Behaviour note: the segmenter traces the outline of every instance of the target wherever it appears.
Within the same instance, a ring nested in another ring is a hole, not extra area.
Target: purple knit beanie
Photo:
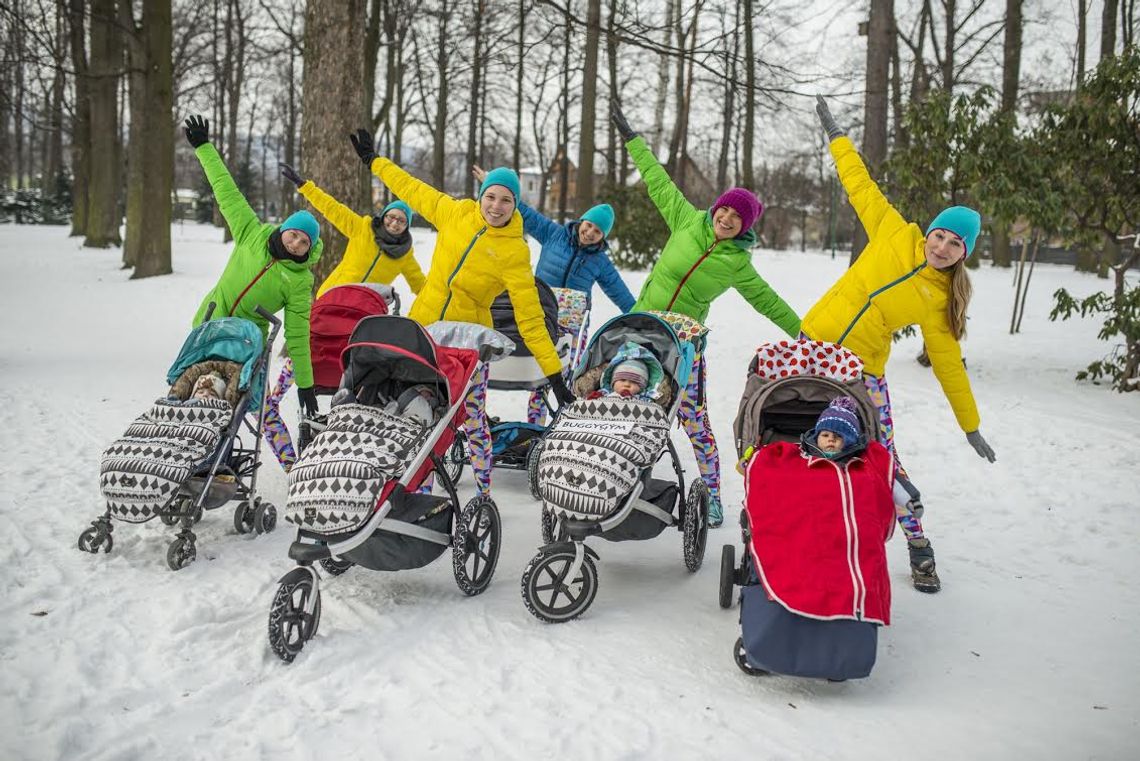
[[[738,187],[728,189],[717,198],[710,210],[710,215],[715,214],[716,210],[723,206],[730,207],[738,213],[742,221],[742,228],[741,235],[751,229],[763,213],[763,205],[753,193],[746,189]]]
[[[822,431],[830,431],[840,436],[843,440],[845,449],[854,445],[862,434],[862,427],[855,402],[850,397],[836,397],[829,405],[820,416],[815,426],[816,435]]]

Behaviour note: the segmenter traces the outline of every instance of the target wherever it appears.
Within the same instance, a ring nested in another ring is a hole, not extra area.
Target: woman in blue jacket
[[[622,279],[609,256],[607,239],[614,223],[614,209],[607,203],[591,207],[579,219],[560,225],[519,200],[517,209],[523,217],[524,231],[540,243],[541,250],[535,273],[538,278],[553,288],[565,288],[586,294],[587,304],[591,304],[594,285],[598,284],[609,299],[624,313],[630,311],[636,300]],[[528,422],[539,423],[545,419],[547,411],[542,395],[536,391],[531,394],[528,405]],[[575,355],[584,347],[587,337],[589,315],[587,310],[584,325],[570,324],[569,328],[580,332],[581,342],[575,349]],[[481,183],[486,173],[478,166],[473,166],[473,174]]]

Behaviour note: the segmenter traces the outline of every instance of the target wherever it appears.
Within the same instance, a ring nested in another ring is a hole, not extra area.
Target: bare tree
[[[754,36],[754,20],[753,16],[754,0],[744,0],[744,5],[745,77],[745,114],[742,139],[742,184],[749,189],[755,188],[754,164],[753,152],[755,136],[756,82]]]
[[[894,33],[894,11],[893,0],[871,0],[867,39],[866,90],[864,105],[864,129],[861,153],[872,175],[876,175],[887,154],[888,120],[888,100],[890,57]],[[856,226],[850,261],[853,265],[867,242],[867,233],[861,226]]]
[[[1113,56],[1115,52],[1116,36],[1116,19],[1118,7],[1118,0],[1105,0],[1102,16],[1101,35],[1100,60]]]
[[[1003,57],[1001,111],[1015,118],[1020,76],[1020,67],[1022,43],[1022,0],[1006,0],[1005,31]],[[1009,231],[1003,226],[998,225],[993,231],[991,251],[994,266],[1008,267],[1012,265]]]
[[[86,185],[87,203],[87,221],[84,246],[100,248],[121,244],[119,202],[120,179],[119,94],[119,80],[122,73],[123,58],[122,39],[116,20],[115,0],[91,0],[90,106],[91,128],[89,179]]]
[[[577,212],[582,212],[591,205],[594,199],[594,157],[596,140],[595,131],[595,109],[597,92],[598,60],[601,20],[601,0],[588,0],[585,58],[583,74],[583,88],[579,140],[579,155],[577,171]]]

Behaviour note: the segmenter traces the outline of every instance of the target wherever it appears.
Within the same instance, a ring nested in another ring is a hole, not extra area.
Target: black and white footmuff
[[[297,529],[288,554],[299,566],[282,577],[269,614],[269,642],[274,653],[290,663],[317,631],[320,615],[319,565],[333,577],[357,566],[380,572],[421,568],[451,549],[454,578],[462,593],[473,596],[486,590],[493,576],[500,550],[501,522],[497,508],[489,496],[476,496],[462,506],[443,459],[465,417],[464,402],[479,364],[510,352],[514,344],[497,332],[478,325],[442,322],[427,328],[400,316],[371,316],[359,321],[342,353],[343,375],[324,429],[313,438],[290,471],[285,520]],[[445,494],[430,494],[427,478],[434,473]]]
[[[205,321],[191,332],[166,376],[171,389],[130,425],[126,432],[103,452],[100,465],[100,489],[107,508],[79,537],[78,548],[91,553],[112,551],[113,520],[139,524],[157,517],[166,525],[181,527],[168,549],[167,564],[174,571],[185,567],[196,559],[196,536],[192,529],[205,512],[239,499],[233,522],[239,533],[268,533],[276,525],[276,508],[255,494],[264,416],[262,412],[269,348],[280,327],[280,319],[261,311],[272,327],[266,344],[257,325],[245,319],[228,317]],[[214,393],[199,396],[195,391],[197,385],[209,385]],[[253,440],[247,447],[239,436],[244,427]]]
[[[624,314],[609,321],[595,334],[574,373],[572,388],[578,399],[560,410],[542,440],[537,467],[537,489],[543,504],[542,529],[544,544],[522,575],[522,594],[527,609],[540,620],[553,623],[568,621],[580,615],[591,605],[597,590],[596,552],[585,545],[585,538],[595,535],[610,541],[649,540],[671,526],[682,532],[685,566],[695,572],[703,562],[710,494],[698,478],[685,496],[684,474],[670,436],[697,348],[691,340],[680,340],[672,322],[686,318],[666,313],[637,313]],[[607,367],[619,352],[628,351],[631,344],[650,355],[661,367],[660,377],[650,374],[649,391],[636,398],[597,393]],[[673,473],[670,479],[654,478],[653,467],[668,454]]]

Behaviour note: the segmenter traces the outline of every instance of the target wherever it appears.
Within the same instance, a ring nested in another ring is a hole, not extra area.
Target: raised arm
[[[687,200],[652,153],[644,139],[630,127],[619,107],[615,104],[612,110],[611,117],[648,189],[649,196],[671,230],[675,229],[686,219],[698,213],[694,206]]]
[[[559,225],[528,205],[520,201],[517,205],[518,210],[522,216],[525,232],[533,237],[541,244],[545,244],[552,236],[557,234],[560,229]]]
[[[335,228],[344,236],[350,238],[359,235],[363,227],[371,228],[371,216],[358,214],[348,207],[315,185],[314,181],[302,179],[297,189],[300,194]]]
[[[234,181],[219,153],[209,140],[209,122],[200,116],[192,116],[186,120],[184,129],[188,141],[194,148],[195,154],[203,168],[218,205],[219,210],[226,222],[236,242],[240,243],[249,233],[260,226],[260,220]]]
[[[438,229],[452,214],[458,203],[455,199],[437,190],[427,183],[414,177],[386,158],[376,157],[372,135],[367,130],[360,129],[349,137],[354,149],[365,165],[377,177],[398,197],[410,205],[413,210]]]

